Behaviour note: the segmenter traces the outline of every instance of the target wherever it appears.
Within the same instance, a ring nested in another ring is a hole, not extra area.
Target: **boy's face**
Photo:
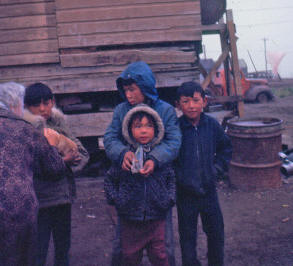
[[[35,105],[27,106],[27,108],[31,113],[35,115],[39,115],[46,119],[46,120],[50,118],[52,113],[52,109],[54,105],[54,100],[52,99],[50,99],[45,101],[43,100],[42,99],[41,103]]]
[[[181,96],[179,102],[177,102],[178,107],[183,113],[191,122],[194,126],[195,125],[199,122],[200,116],[202,112],[204,107],[206,106],[207,102],[206,98],[202,98],[200,93],[195,91],[193,97],[185,96]]]
[[[134,83],[130,84],[132,85],[124,85],[123,87],[125,94],[126,97],[128,101],[131,105],[136,105],[144,102],[145,98],[145,97],[142,93],[139,87]]]
[[[132,135],[137,142],[141,144],[146,144],[150,142],[151,142],[154,137],[155,133],[155,130],[153,122],[148,120],[148,118],[144,116],[140,121],[139,118],[138,118],[134,120],[131,126],[131,129]]]

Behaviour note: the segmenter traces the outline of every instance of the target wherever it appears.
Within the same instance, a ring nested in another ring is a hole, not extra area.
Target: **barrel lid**
[[[233,125],[241,127],[269,127],[277,125],[281,125],[283,121],[277,118],[272,118],[264,117],[262,118],[235,118],[229,119],[227,123],[231,125]]]
[[[227,124],[228,130],[228,134],[234,132],[234,133],[239,132],[239,133],[256,134],[264,134],[276,132],[280,132],[282,129],[282,125],[283,121],[281,119],[268,117],[264,117],[242,118],[236,118],[238,117],[227,120]]]

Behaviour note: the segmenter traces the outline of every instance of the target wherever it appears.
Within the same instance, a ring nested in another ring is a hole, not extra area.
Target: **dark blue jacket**
[[[108,127],[104,136],[104,143],[106,154],[111,160],[117,164],[121,164],[125,154],[129,149],[126,142],[123,140],[122,131],[122,124],[124,117],[129,110],[134,107],[127,102],[121,82],[121,79],[128,79],[130,78],[134,80],[148,100],[148,105],[156,111],[160,116],[163,122],[165,129],[165,135],[160,144],[155,147],[149,154],[149,158],[155,162],[156,167],[160,167],[166,163],[172,162],[178,154],[181,142],[181,135],[176,114],[174,107],[158,98],[158,93],[155,86],[155,78],[151,70],[147,64],[143,62],[136,62],[129,65],[125,71],[121,74],[117,80],[117,87],[122,97],[125,101],[117,106],[114,111],[112,122]]]
[[[191,123],[184,115],[180,117],[179,122],[182,134],[182,143],[176,163],[177,187],[179,190],[191,192],[196,195],[201,196],[215,189],[215,182],[217,174],[217,169],[227,170],[228,164],[231,159],[232,153],[232,148],[230,140],[218,122],[213,118],[202,113],[198,124],[195,128]]]
[[[133,174],[128,171],[122,171],[120,167],[112,166],[107,173],[107,176],[104,181],[104,187],[108,203],[115,205],[117,211],[119,216],[127,220],[142,221],[155,220],[164,219],[168,210],[175,204],[175,175],[174,171],[170,165],[165,165],[165,167],[156,169],[153,174],[147,177],[137,174]]]

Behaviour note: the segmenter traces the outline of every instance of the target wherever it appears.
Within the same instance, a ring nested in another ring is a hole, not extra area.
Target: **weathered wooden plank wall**
[[[120,1],[114,0],[105,1],[81,0],[76,0],[69,2],[62,0],[56,0],[56,12],[59,46],[61,49],[60,59],[63,67],[91,66],[97,66],[113,64],[125,65],[132,61],[143,60],[151,64],[155,64],[160,62],[154,62],[154,53],[158,61],[166,56],[166,51],[161,47],[152,51],[146,50],[150,45],[168,43],[173,43],[172,45],[176,47],[180,47],[179,42],[186,42],[197,41],[201,39],[201,30],[200,1],[175,0],[167,1],[141,0],[137,1],[131,0]],[[182,58],[179,56],[173,56],[173,63],[182,63],[183,59],[189,57],[182,50],[178,49],[177,54],[181,54]],[[137,49],[123,51],[120,46],[130,46],[142,45]],[[105,47],[112,50],[119,49],[115,52],[104,51]],[[193,53],[192,57],[194,62],[196,57]],[[184,63],[190,63],[189,59]],[[121,56],[125,59],[120,61]]]
[[[35,82],[43,82],[51,87],[55,94],[74,96],[95,93],[106,100],[106,94],[116,90],[115,80],[129,63],[141,60],[146,61],[151,67],[156,77],[158,89],[175,87],[186,81],[198,79],[197,55],[199,43],[201,39],[201,21],[200,0],[72,0],[0,0],[0,82],[11,81],[21,82],[25,85]],[[97,104],[90,102],[97,108],[89,113],[72,114],[68,116],[68,121],[72,130],[76,136],[82,137],[93,136],[103,136],[106,128],[112,117],[112,112],[103,112]],[[80,102],[84,105],[89,102]]]
[[[46,0],[0,0],[0,66],[19,65],[46,63],[55,63],[59,62],[58,46],[56,28],[55,3],[53,0],[50,1]]]
[[[99,112],[101,113],[84,114],[68,115],[66,119],[69,126],[73,134],[80,137],[97,136],[103,136],[107,127],[108,127],[110,121],[111,121],[113,114],[113,112]]]

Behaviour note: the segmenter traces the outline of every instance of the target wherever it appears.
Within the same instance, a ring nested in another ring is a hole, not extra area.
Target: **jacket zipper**
[[[144,207],[145,207],[143,215],[143,221],[145,221],[146,217],[146,202],[147,204],[146,195],[146,180],[144,177],[144,202],[145,200],[144,204],[145,202]]]
[[[200,168],[204,166],[202,165],[200,165],[200,157],[199,144],[200,146],[199,139],[199,135],[197,126],[195,126],[195,130],[196,142],[196,153],[197,157],[198,169],[199,178],[202,185],[202,174]]]

